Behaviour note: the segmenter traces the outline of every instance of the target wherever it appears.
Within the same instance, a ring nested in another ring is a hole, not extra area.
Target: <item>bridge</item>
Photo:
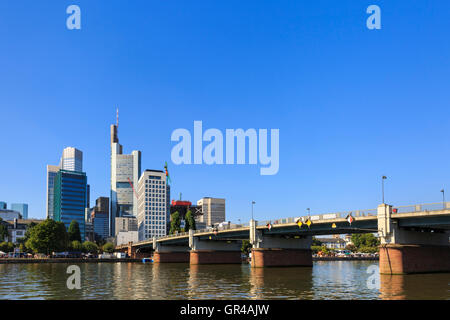
[[[397,274],[431,272],[450,272],[450,202],[437,203],[395,207],[385,204],[379,205],[377,209],[362,210],[295,217],[266,221],[251,220],[248,224],[231,224],[219,227],[179,233],[117,247],[117,250],[128,252],[131,257],[143,256],[145,250],[152,250],[154,263],[186,262],[192,264],[212,264],[241,263],[241,246],[243,240],[249,240],[252,246],[251,267],[312,266],[312,254],[311,249],[312,237],[319,235],[365,233],[377,233],[380,238],[380,274]]]

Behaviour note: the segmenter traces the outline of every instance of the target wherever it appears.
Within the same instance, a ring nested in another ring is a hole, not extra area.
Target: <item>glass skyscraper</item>
[[[85,212],[87,201],[87,178],[85,173],[81,172],[62,170],[61,168],[58,172],[54,180],[54,220],[63,222],[68,230],[71,221],[75,220],[78,222],[80,229],[81,239],[85,240]]]
[[[11,204],[11,210],[17,211],[21,213],[22,217],[24,220],[28,219],[28,204],[18,203],[15,203]]]

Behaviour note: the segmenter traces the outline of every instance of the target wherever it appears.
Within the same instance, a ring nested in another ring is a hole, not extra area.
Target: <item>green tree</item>
[[[5,241],[8,236],[8,232],[7,227],[3,221],[1,217],[0,219],[0,241]]]
[[[191,211],[192,210],[188,210],[185,217],[185,232],[187,232],[190,230],[196,230],[196,223]]]
[[[311,248],[312,252],[316,254],[322,250],[322,246],[315,245],[311,246]]]
[[[312,237],[312,246],[322,246],[322,242],[315,237]]]
[[[181,226],[180,228],[181,222],[181,218],[178,212],[178,210],[171,215],[171,222],[170,227],[169,234],[173,234],[177,231],[180,232],[181,230]]]
[[[380,243],[378,239],[371,233],[366,233],[368,234],[352,234],[351,240],[353,244],[357,249],[359,251],[364,247],[370,247],[375,248],[377,249]]]
[[[71,242],[70,246],[73,251],[77,252],[81,252],[83,249],[82,245],[79,241],[75,240]]]
[[[109,242],[107,243],[103,246],[102,250],[107,253],[113,253],[115,248],[114,244]]]
[[[247,256],[250,252],[252,248],[252,246],[249,240],[244,240],[242,241],[242,245],[241,249],[242,253],[247,254]]]
[[[35,253],[40,253],[49,254],[56,251],[56,252],[65,250],[68,246],[68,235],[64,223],[55,221],[50,219],[47,219],[31,229],[30,232],[29,238],[26,242],[26,247],[30,248]]]
[[[68,233],[69,241],[77,241],[81,243],[82,242],[81,235],[80,231],[79,224],[76,220],[72,220],[70,224],[68,229]]]
[[[84,252],[89,253],[98,253],[98,246],[93,242],[87,241],[82,244],[83,250]]]

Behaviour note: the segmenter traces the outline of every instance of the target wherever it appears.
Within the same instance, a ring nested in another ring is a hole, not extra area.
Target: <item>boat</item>
[[[151,258],[143,258],[142,261],[144,263],[152,263],[153,261],[153,259]]]

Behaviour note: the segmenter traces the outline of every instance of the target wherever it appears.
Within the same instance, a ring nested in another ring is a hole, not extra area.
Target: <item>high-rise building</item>
[[[63,150],[63,156],[62,156],[60,165],[61,169],[69,171],[73,171],[82,172],[83,155],[82,151],[72,147],[68,147]]]
[[[18,203],[14,203],[12,204],[11,205],[11,210],[17,211],[21,213],[22,217],[22,219],[27,220],[28,218],[28,204]]]
[[[137,218],[130,216],[128,217],[117,217],[115,220],[115,234],[116,238],[117,236],[120,232],[122,232],[138,231],[138,225]]]
[[[165,236],[167,233],[167,213],[170,208],[168,208],[167,193],[166,176],[163,171],[155,170],[146,170],[143,173],[138,182],[138,213],[137,217],[138,223],[139,241],[155,237]]]
[[[54,180],[59,170],[62,169],[68,171],[73,171],[82,172],[82,162],[83,155],[82,151],[72,147],[68,147],[63,150],[63,154],[61,158],[58,166],[51,165],[47,165],[47,199],[46,203],[47,211],[47,218],[54,219]],[[88,202],[85,207],[89,207]]]
[[[111,205],[109,227],[110,228],[109,233],[111,237],[115,235],[115,217],[132,216],[137,217],[137,192],[136,188],[141,174],[141,151],[134,151],[128,155],[123,153],[123,146],[119,144],[118,133],[118,125],[111,125]]]
[[[104,239],[108,238],[109,234],[109,197],[99,197],[96,201],[96,205],[91,212],[91,217],[93,225],[95,237],[97,239]]]
[[[85,239],[85,220],[86,198],[86,192],[87,178],[85,173],[74,171],[68,171],[60,169],[57,174],[54,181],[54,212],[53,219],[56,221],[62,221],[68,230],[70,224],[74,219],[78,222],[80,229],[81,239]]]
[[[197,205],[203,208],[202,209],[203,215],[199,216],[197,221],[201,223],[205,223],[207,227],[215,224],[220,223],[225,221],[225,199],[205,197],[197,201]]]
[[[0,201],[0,210],[6,210],[7,208],[7,203],[5,202]]]
[[[52,219],[53,219],[54,215],[53,213],[54,211],[54,180],[60,168],[59,166],[49,165],[47,165],[47,200],[46,204],[47,208],[47,218]]]

